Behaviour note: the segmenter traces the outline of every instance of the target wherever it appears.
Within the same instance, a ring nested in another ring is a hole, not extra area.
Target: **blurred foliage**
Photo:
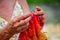
[[[27,0],[28,4],[38,4],[42,3],[46,4],[49,3],[47,4],[51,3],[53,4],[56,3],[60,3],[60,0]]]
[[[60,0],[27,0],[28,3],[31,10],[35,9],[33,8],[37,6],[35,5],[37,5],[44,9],[46,13],[47,21],[47,23],[51,23],[49,22],[53,23],[57,23],[55,24],[60,23]]]

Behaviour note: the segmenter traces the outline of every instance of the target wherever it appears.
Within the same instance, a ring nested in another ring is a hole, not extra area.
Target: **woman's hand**
[[[7,28],[10,29],[12,34],[13,32],[14,34],[25,31],[28,27],[29,26],[29,22],[31,18],[31,14],[24,14],[26,15],[19,16],[12,20],[8,23]],[[9,28],[9,27],[10,27],[11,28]]]
[[[31,14],[24,14],[26,15],[19,16],[8,22],[7,26],[1,30],[0,31],[0,39],[3,40],[9,40],[13,35],[18,33],[21,32],[25,31],[28,27],[29,26],[29,22],[31,18]]]
[[[46,19],[44,10],[43,10],[38,6],[37,5],[34,11],[34,14],[39,16],[40,17],[40,21],[44,23],[45,23],[45,19]]]
[[[28,27],[29,26],[29,22],[31,18],[31,13],[27,14],[25,14],[21,16],[15,17],[13,20],[9,21],[6,27],[2,29],[2,32],[8,32],[12,34],[17,34],[17,33],[25,31]]]

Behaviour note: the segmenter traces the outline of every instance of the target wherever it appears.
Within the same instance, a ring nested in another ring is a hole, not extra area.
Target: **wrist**
[[[11,38],[15,33],[14,29],[15,30],[12,26],[13,25],[8,24],[6,27],[1,30],[0,31],[0,39],[2,40],[6,40]]]
[[[7,40],[11,38],[14,34],[9,33],[7,30],[1,30],[0,33],[0,39],[3,40]]]
[[[8,34],[10,34],[14,35],[15,33],[15,28],[12,26],[14,25],[9,23],[6,27],[5,29],[7,33],[8,31]]]

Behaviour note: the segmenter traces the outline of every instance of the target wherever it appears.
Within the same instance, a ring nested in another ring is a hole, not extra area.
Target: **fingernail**
[[[36,8],[38,12],[39,11],[42,9]]]

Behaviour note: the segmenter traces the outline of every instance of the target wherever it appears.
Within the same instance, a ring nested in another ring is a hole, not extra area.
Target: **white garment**
[[[17,16],[19,16],[23,14],[23,12],[20,5],[19,5],[17,1],[16,2],[16,3],[12,16],[11,20],[12,19]],[[8,22],[1,18],[0,19],[0,29],[2,29]],[[17,34],[13,36],[10,40],[18,40],[18,34]]]

